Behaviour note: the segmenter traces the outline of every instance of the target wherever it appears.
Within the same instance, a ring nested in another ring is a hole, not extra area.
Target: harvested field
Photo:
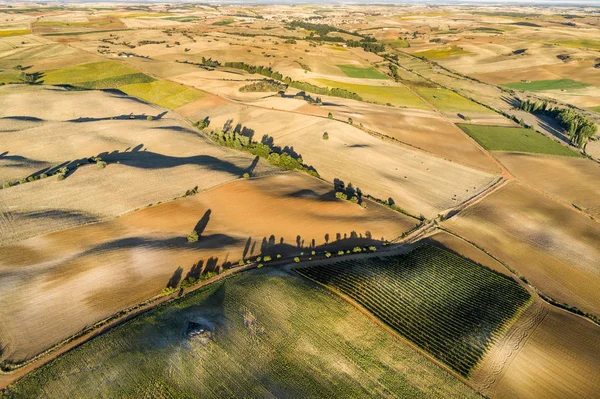
[[[112,79],[116,82],[112,87],[118,87],[125,84],[138,82],[139,72],[134,69],[117,62],[111,61],[101,61],[92,63],[78,65],[61,69],[45,72],[43,78],[44,84],[50,85],[63,84],[69,84],[79,86],[84,86],[88,85],[92,88],[96,88],[94,83],[100,81],[104,81]]]
[[[567,203],[572,204],[584,210],[595,217],[600,218],[600,170],[600,165],[588,159],[582,158],[513,153],[499,153],[493,154],[510,172],[521,180],[558,198]]]
[[[9,242],[84,223],[113,217],[150,204],[171,199],[196,186],[201,190],[238,178],[248,171],[258,175],[274,171],[261,162],[255,164],[251,156],[217,146],[201,135],[178,115],[159,107],[146,104],[134,98],[95,91],[68,91],[40,86],[19,86],[0,87],[3,106],[0,111],[0,128],[3,140],[3,150],[0,157],[0,182],[13,182],[43,173],[52,174],[65,165],[72,169],[61,182],[54,176],[0,190],[0,203],[11,205],[0,209],[0,242]],[[104,169],[88,163],[90,157],[99,157],[108,164]]]
[[[139,397],[189,397],[216,398],[230,396],[318,398],[322,397],[445,398],[449,397],[476,398],[480,396],[414,350],[380,329],[364,315],[345,302],[295,274],[276,269],[264,268],[216,283],[169,305],[158,308],[80,347],[22,379],[5,393],[12,398],[48,397],[57,398],[86,396],[91,392],[108,397],[132,396]],[[206,333],[190,336],[193,332],[205,329]],[[144,361],[140,363],[140,353],[144,353]]]
[[[414,220],[369,201],[366,209],[348,201],[336,200],[331,186],[301,173],[288,173],[259,179],[241,180],[182,199],[151,207],[111,220],[47,234],[0,247],[0,304],[2,359],[13,361],[29,358],[81,329],[122,309],[159,294],[179,266],[184,277],[199,260],[204,270],[220,269],[229,262],[235,264],[244,257],[253,257],[261,253],[291,255],[314,248],[351,248],[357,245],[374,245],[382,239],[393,240],[415,225]],[[200,225],[205,226],[198,243],[188,243],[185,237]]]
[[[501,260],[524,277],[544,294],[555,299],[596,315],[600,315],[600,292],[597,288],[600,284],[600,269],[597,261],[600,257],[600,251],[597,244],[600,239],[600,228],[596,222],[516,183],[510,183],[444,223],[445,227],[474,243]]]
[[[487,150],[498,151],[532,153],[564,156],[571,157],[581,157],[578,153],[531,129],[521,128],[462,124],[457,124],[458,126]]]
[[[446,161],[422,152],[408,149],[390,141],[379,139],[347,124],[322,118],[274,111],[236,105],[216,106],[209,105],[206,109],[195,108],[199,115],[211,117],[210,129],[239,126],[251,130],[256,141],[265,135],[273,136],[275,146],[290,147],[301,156],[305,163],[314,167],[324,179],[332,182],[337,178],[358,187],[365,193],[384,200],[392,198],[397,205],[415,215],[423,214],[427,217],[432,217],[467,200],[495,182],[497,177],[481,171]],[[323,132],[328,132],[329,140],[322,140]]]
[[[400,334],[463,376],[468,376],[487,349],[497,339],[505,325],[530,298],[529,293],[512,279],[481,267],[457,255],[434,246],[424,245],[407,254],[380,258],[369,258],[357,260],[342,260],[333,264],[311,266],[295,270],[302,275],[326,286],[330,286],[350,297]]]
[[[493,397],[498,399],[521,398],[591,398],[598,395],[598,371],[600,367],[600,327],[582,318],[559,309],[549,307],[549,312],[527,341],[511,363],[505,366],[499,382],[493,386]]]

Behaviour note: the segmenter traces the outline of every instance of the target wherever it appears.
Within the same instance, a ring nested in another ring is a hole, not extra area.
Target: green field
[[[4,37],[15,36],[30,34],[31,33],[30,29],[19,29],[15,30],[0,30],[0,37]]]
[[[498,151],[533,153],[567,156],[580,156],[579,154],[545,136],[530,129],[494,126],[458,124],[458,126],[487,150]]]
[[[19,82],[19,74],[17,73],[0,73],[0,83],[8,84],[9,83],[14,83]]]
[[[119,89],[127,94],[167,108],[174,109],[193,101],[203,98],[205,94],[197,90],[191,89],[179,84],[174,83],[167,81],[157,81],[149,83],[140,83],[121,86]]]
[[[358,260],[344,260],[333,264],[321,265],[298,269],[299,273],[314,281],[333,287],[353,299],[383,322],[463,376],[468,375],[519,309],[529,301],[530,294],[517,283],[511,279],[491,271],[448,251],[425,244],[407,254],[380,258],[365,258]]]
[[[566,47],[580,48],[584,48],[596,50],[600,50],[600,40],[590,40],[583,39],[579,40],[574,40],[562,41],[553,43],[559,45]]]
[[[320,287],[294,274],[277,269],[264,268],[241,274],[213,284],[176,302],[160,307],[86,343],[54,361],[26,375],[8,390],[0,394],[2,398],[182,398],[263,398],[267,397],[312,398],[450,398],[480,398],[474,391],[411,348],[380,328],[358,310]],[[203,337],[190,338],[186,333],[203,327],[211,332],[213,338]]]
[[[558,80],[542,80],[527,82],[515,82],[503,84],[503,86],[509,88],[517,90],[538,91],[548,90],[567,89],[575,89],[584,88],[591,85],[584,83],[576,81],[569,79],[560,79]]]
[[[106,82],[110,79],[117,79],[118,85],[111,87],[116,87],[123,84],[134,83],[140,79],[140,74],[137,70],[117,62],[109,61],[102,61],[93,63],[81,64],[56,70],[47,71],[44,73],[43,80],[45,84],[53,85],[60,84],[68,84],[76,86],[94,86],[94,82]],[[134,80],[123,82],[123,76],[127,76]]]
[[[383,104],[389,103],[393,105],[411,108],[425,109],[429,110],[431,108],[419,98],[411,92],[408,88],[395,86],[377,86],[354,84],[339,82],[326,79],[315,79],[319,84],[337,88],[345,89],[358,94],[363,100]]]
[[[397,48],[408,48],[411,46],[410,45],[406,40],[402,39],[397,39],[395,40],[382,40],[382,44],[383,43],[392,47]]]
[[[388,79],[388,77],[372,67],[363,68],[352,65],[337,65],[337,67],[341,69],[348,77],[356,78],[379,79]]]
[[[592,111],[600,113],[600,106],[596,107],[593,107],[589,109],[592,110]]]
[[[424,57],[428,59],[433,59],[444,58],[453,56],[470,54],[470,52],[466,51],[461,48],[457,46],[450,46],[448,47],[444,47],[423,51],[413,53],[414,56]]]
[[[493,113],[493,111],[457,94],[455,92],[442,88],[437,88],[415,87],[414,90],[427,101],[431,103],[435,107],[441,111],[454,112],[452,113],[461,112]]]

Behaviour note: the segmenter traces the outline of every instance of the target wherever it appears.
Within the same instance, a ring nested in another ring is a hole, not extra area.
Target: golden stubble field
[[[280,112],[235,104],[215,106],[211,99],[206,108],[194,108],[197,118],[211,117],[210,129],[222,128],[227,124],[235,128],[236,124],[255,130],[254,139],[260,141],[264,134],[273,137],[275,145],[292,147],[301,156],[305,163],[314,167],[324,179],[331,182],[336,178],[360,188],[363,192],[384,200],[392,198],[398,206],[414,214],[432,217],[469,199],[495,182],[499,178],[494,175],[444,160],[421,151],[409,149],[391,141],[374,137],[351,125],[337,121],[300,114]],[[323,140],[323,132],[328,132],[329,140]]]
[[[457,216],[444,223],[445,227],[474,243],[503,261],[510,267],[523,276],[544,294],[555,299],[596,315],[600,314],[600,293],[597,288],[600,283],[600,271],[598,261],[600,254],[597,243],[600,242],[600,230],[598,223],[517,183],[510,183],[464,211]]]
[[[300,173],[286,173],[263,178],[236,181],[193,196],[152,207],[104,222],[77,227],[39,236],[0,247],[0,317],[3,321],[0,331],[4,359],[21,360],[30,357],[87,326],[120,310],[158,294],[178,267],[183,267],[183,278],[195,262],[202,261],[207,270],[221,267],[224,262],[238,263],[245,251],[247,257],[255,256],[265,250],[286,255],[310,250],[311,245],[320,246],[329,243],[346,247],[369,241],[365,237],[372,236],[373,240],[393,240],[414,226],[414,220],[369,201],[366,209],[346,201],[336,200],[328,184]],[[186,238],[200,220],[208,221],[199,242],[188,244]],[[355,231],[358,238],[350,238]]]
[[[204,137],[177,114],[132,98],[95,91],[66,91],[56,88],[7,86],[0,88],[1,115],[0,124],[3,140],[3,154],[0,158],[0,180],[7,181],[26,177],[35,172],[69,163],[75,168],[77,162],[82,164],[61,181],[54,176],[0,190],[0,221],[1,243],[9,242],[85,223],[114,217],[149,204],[172,199],[195,187],[202,190],[233,180],[248,172],[258,175],[274,172],[274,169],[246,154],[217,146]],[[99,156],[108,163],[104,169],[87,162],[87,158]],[[146,119],[148,115],[155,117],[150,121]]]
[[[582,158],[518,153],[494,152],[494,156],[514,175],[526,183],[550,194],[569,204],[573,204],[584,210],[595,217],[600,218],[600,168],[599,164],[588,159]]]

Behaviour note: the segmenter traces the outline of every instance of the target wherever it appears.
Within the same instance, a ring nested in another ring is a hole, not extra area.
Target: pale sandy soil
[[[521,180],[554,196],[569,204],[574,204],[596,217],[600,217],[600,165],[590,160],[582,158],[514,153],[494,152],[494,156],[514,175]]]
[[[374,137],[350,125],[326,119],[303,115],[280,112],[276,114],[272,111],[231,104],[225,106],[213,107],[198,110],[198,115],[210,116],[211,122],[210,129],[222,128],[227,122],[234,127],[238,124],[255,130],[254,139],[259,141],[265,134],[274,137],[275,145],[291,147],[302,156],[305,163],[314,167],[325,180],[333,181],[335,177],[359,187],[366,193],[381,199],[392,198],[398,206],[417,215],[433,216],[470,198],[496,180],[495,176],[432,156],[420,151],[407,149],[391,141],[385,141]],[[323,132],[328,132],[329,140],[322,140]]]
[[[550,308],[547,315],[535,330],[509,365],[493,392],[492,397],[500,399],[511,398],[588,398],[596,397],[598,392],[600,361],[600,327],[582,318],[555,308]]]
[[[600,240],[600,230],[598,223],[516,183],[510,183],[443,224],[452,231],[473,242],[503,261],[528,280],[543,293],[557,300],[595,314],[600,314],[600,292],[597,288],[600,284],[600,250],[597,245]]]
[[[297,242],[304,248],[326,244],[326,234],[330,243],[340,234],[340,244],[350,248],[358,242],[349,238],[353,231],[364,238],[370,232],[374,239],[393,239],[414,226],[414,220],[369,201],[367,209],[346,201],[336,200],[329,185],[301,173],[288,173],[259,179],[241,180],[183,199],[152,207],[109,221],[55,232],[0,247],[0,317],[3,321],[0,328],[4,358],[15,360],[29,357],[89,325],[122,309],[158,294],[178,267],[183,267],[183,278],[193,264],[201,260],[209,269],[227,262],[237,263],[246,248],[247,256],[259,254],[266,244],[273,255],[298,253]],[[185,238],[208,213],[208,224],[198,243],[188,244]]]
[[[0,159],[0,180],[5,181],[26,177],[30,174],[71,161],[85,163],[87,158],[99,156],[109,163],[104,170],[93,164],[87,164],[77,169],[62,182],[53,177],[0,190],[0,220],[1,242],[9,242],[92,221],[113,217],[149,204],[172,199],[197,186],[201,190],[238,178],[252,166],[254,157],[218,146],[202,136],[177,114],[167,113],[159,120],[157,116],[164,113],[165,109],[140,102],[135,99],[94,91],[69,91],[40,87],[4,86],[1,90],[0,100],[5,105],[0,112],[4,119],[0,119],[4,147]],[[254,174],[268,173],[274,170],[261,161],[254,170]],[[93,121],[75,121],[81,117],[102,119]],[[33,120],[14,120],[14,116],[37,118]],[[139,120],[129,120],[129,114],[139,115]],[[146,120],[146,114],[157,117],[151,121]],[[109,120],[124,115],[124,120]]]

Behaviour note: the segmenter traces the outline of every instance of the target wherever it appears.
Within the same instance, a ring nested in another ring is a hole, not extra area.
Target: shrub
[[[259,269],[263,267],[263,265],[264,264],[260,263],[257,265],[257,269],[258,267]]]
[[[333,115],[330,111],[328,114],[328,118],[331,119],[333,119]]]
[[[42,179],[49,177],[48,176],[46,173],[43,173],[39,176],[41,180]]]
[[[354,253],[359,253],[363,250],[359,247],[354,247],[352,251]]]
[[[276,256],[277,259],[280,259],[281,257],[280,253],[279,255],[278,253]]]
[[[272,260],[271,256],[267,255],[264,257],[264,262],[268,262]]]
[[[376,247],[374,246],[369,246],[369,247],[368,249],[372,252],[376,252]]]
[[[193,230],[187,237],[187,241],[190,243],[197,242],[199,238],[198,232],[195,230]]]
[[[147,118],[145,118],[149,121],[152,121],[154,119],[153,116],[149,116],[151,115],[147,116]]]
[[[300,261],[299,257],[294,257],[294,262],[299,263]]]
[[[11,187],[11,183],[9,182],[4,182],[2,186],[5,189]]]
[[[348,119],[348,123],[351,124],[353,124],[353,120],[350,116]]]
[[[239,260],[238,265],[240,266],[244,266],[245,262],[244,264],[244,260]]]
[[[57,176],[57,180],[60,181],[65,179],[65,174],[59,173]]]
[[[328,140],[329,138],[328,132],[324,132],[322,137],[324,141],[325,140]]]
[[[337,255],[340,256],[344,255],[344,251],[343,250],[339,250],[341,251],[338,251]]]
[[[333,255],[329,252],[325,252],[326,259],[327,258],[329,258]]]
[[[243,178],[249,179],[248,178],[250,177],[249,173],[245,173],[243,174]]]
[[[260,256],[256,258],[256,262],[260,262],[262,258]]]
[[[311,255],[314,255],[312,256],[316,255],[316,251],[311,251]]]
[[[99,161],[96,163],[99,168],[105,168],[107,164],[105,161]]]
[[[164,287],[161,292],[161,296],[166,296],[171,294],[175,292],[175,288],[173,287]]]

